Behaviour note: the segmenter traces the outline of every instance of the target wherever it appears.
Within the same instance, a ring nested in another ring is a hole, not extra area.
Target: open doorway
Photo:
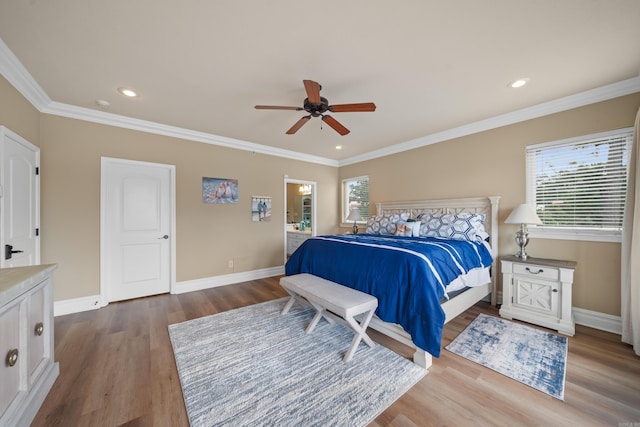
[[[284,227],[284,261],[286,262],[289,256],[308,238],[316,235],[316,183],[312,181],[285,178],[284,183],[284,210],[285,214]]]

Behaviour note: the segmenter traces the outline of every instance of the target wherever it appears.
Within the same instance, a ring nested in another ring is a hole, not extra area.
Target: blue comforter
[[[459,276],[475,268],[489,267],[493,261],[489,250],[483,243],[460,240],[448,240],[426,237],[387,236],[364,234],[319,236],[308,239],[294,252],[286,264],[286,275],[309,273],[364,292],[376,296],[380,302],[376,313],[383,321],[399,324],[410,334],[415,345],[427,351],[439,358],[445,315],[440,303],[445,294],[445,287]]]

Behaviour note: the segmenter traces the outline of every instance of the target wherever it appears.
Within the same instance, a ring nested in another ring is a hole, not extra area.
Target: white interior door
[[[108,302],[135,298],[169,292],[174,274],[174,234],[175,190],[174,166],[107,158],[102,158],[102,188],[101,283],[102,298]]]
[[[39,232],[39,148],[25,140],[5,127],[0,127],[0,165],[1,171],[0,188],[0,268],[35,265],[40,263]]]

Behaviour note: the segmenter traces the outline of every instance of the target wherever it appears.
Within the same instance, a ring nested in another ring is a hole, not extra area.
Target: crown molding
[[[39,112],[65,117],[188,140],[296,160],[336,167],[345,166],[402,152],[492,129],[627,95],[640,91],[640,76],[508,113],[422,137],[338,161],[331,159],[220,136],[123,116],[101,111],[54,102],[47,95],[0,37],[0,72]]]
[[[34,107],[40,111],[52,101],[48,96],[36,82],[28,71],[8,47],[0,37],[0,74],[4,76]]]
[[[635,93],[640,92],[640,76],[597,88],[511,112],[490,118],[397,144],[339,161],[339,166],[344,166],[390,155],[461,137],[548,115],[592,104]]]
[[[155,134],[214,145],[258,153],[335,167],[338,166],[339,161],[306,154],[289,150],[281,149],[236,139],[211,134],[134,118],[56,102],[51,102],[40,111],[44,113],[107,125]]]

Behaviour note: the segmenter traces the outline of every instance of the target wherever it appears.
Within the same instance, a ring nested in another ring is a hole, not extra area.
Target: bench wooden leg
[[[285,314],[288,313],[288,312],[294,303],[296,298],[293,294],[289,293],[291,294],[291,298],[289,300],[283,308],[281,312],[281,314]]]
[[[343,359],[345,363],[351,360],[361,340],[364,340],[367,345],[372,348],[376,345],[366,333],[366,330],[375,310],[371,310],[366,313],[364,318],[360,324],[357,320],[350,316],[345,319],[349,324],[355,333],[356,334],[353,339],[350,347],[347,352]]]
[[[307,301],[316,309],[316,314],[307,327],[305,331],[306,333],[310,333],[314,330],[320,319],[324,317],[331,325],[335,323],[334,319],[331,318],[329,313],[320,305],[312,301]]]
[[[322,318],[324,310],[320,309],[321,310],[317,310],[315,315],[305,330],[306,334],[312,333],[315,328],[321,318]]]

